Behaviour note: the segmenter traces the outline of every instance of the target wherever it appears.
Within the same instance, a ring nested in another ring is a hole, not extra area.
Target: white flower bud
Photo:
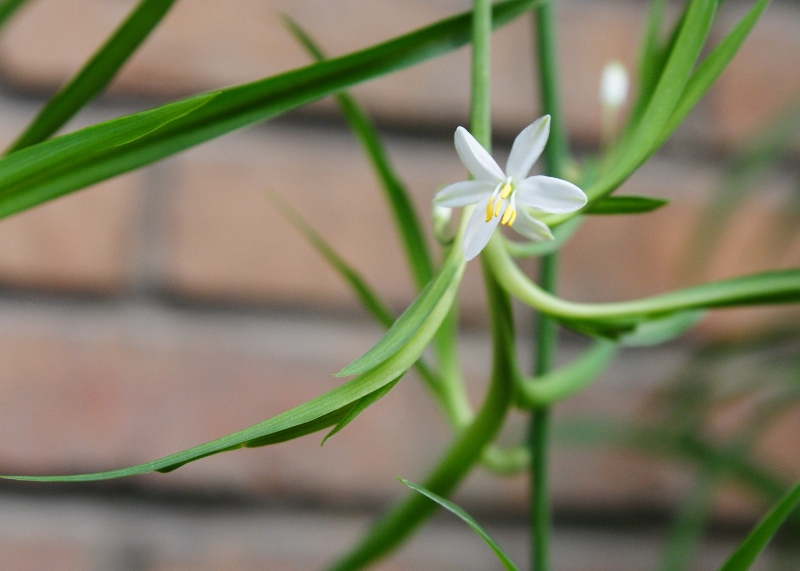
[[[629,77],[625,67],[620,61],[610,61],[603,69],[600,86],[600,100],[603,106],[609,108],[616,109],[624,105],[627,100],[629,88]]]

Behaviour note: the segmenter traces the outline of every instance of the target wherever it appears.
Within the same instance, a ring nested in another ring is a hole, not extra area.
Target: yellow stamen
[[[490,199],[487,205],[486,210],[486,217],[485,221],[488,222],[490,221],[492,217],[493,207],[493,199],[491,196]]]
[[[495,217],[499,216],[499,212],[501,207],[503,203],[503,199],[499,199],[497,202],[495,207],[493,216]]]
[[[507,225],[510,227],[512,226],[517,216],[517,214],[516,210],[513,210],[511,217]]]
[[[500,193],[500,198],[503,199],[507,199],[508,197],[511,193],[513,189],[509,183],[506,183],[502,189]]]
[[[505,211],[501,220],[501,224],[505,225],[506,224],[508,223],[512,216],[514,212],[514,209],[509,206]]]

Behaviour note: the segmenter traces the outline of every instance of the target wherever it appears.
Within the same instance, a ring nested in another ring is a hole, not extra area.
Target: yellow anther
[[[508,197],[511,193],[513,189],[509,183],[506,183],[503,187],[500,193],[500,198],[503,199],[507,199]]]
[[[495,207],[493,216],[495,217],[499,216],[500,209],[503,203],[503,199],[499,199],[497,202]]]
[[[485,221],[488,222],[492,219],[493,205],[493,198],[490,197],[490,199],[487,205],[486,210],[486,217]]]
[[[514,209],[509,206],[505,211],[501,220],[501,224],[505,225],[506,224],[507,224],[512,217],[514,213]]]
[[[510,227],[512,226],[517,216],[517,214],[516,210],[513,210],[511,217],[507,225]]]

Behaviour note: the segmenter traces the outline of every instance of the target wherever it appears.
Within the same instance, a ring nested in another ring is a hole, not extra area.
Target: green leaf
[[[9,19],[22,7],[26,4],[28,0],[0,0],[0,27],[6,24]]]
[[[719,571],[747,571],[781,526],[789,516],[800,503],[800,482],[794,488],[789,491],[757,526],[720,569]]]
[[[360,142],[382,185],[392,211],[398,231],[402,239],[409,265],[418,288],[423,289],[433,276],[433,267],[429,250],[416,212],[407,190],[396,174],[376,128],[365,111],[352,97],[345,93],[340,93],[335,96],[341,112]],[[302,28],[288,16],[283,16],[284,22],[289,30],[313,57],[320,61],[326,57],[322,51]]]
[[[547,406],[565,399],[581,391],[594,381],[603,370],[607,367],[617,354],[618,348],[617,344],[605,339],[597,339],[591,348],[566,366],[554,370],[542,376],[524,380],[519,387],[523,406],[529,408]]]
[[[461,255],[455,255],[451,254],[439,273],[425,288],[412,304],[391,327],[383,338],[366,353],[341,370],[336,376],[346,376],[363,373],[377,366],[395,353],[415,335],[421,324],[425,321],[438,305],[443,297],[449,295],[454,295],[466,265]],[[458,249],[452,248],[459,254]]]
[[[174,4],[175,0],[142,0],[126,20],[72,80],[67,83],[56,95],[52,97],[22,135],[13,143],[8,152],[12,152],[45,140],[57,131],[84,106],[102,92],[129,58],[158,24]]]
[[[716,7],[716,0],[690,0],[683,20],[679,27],[675,41],[655,89],[641,118],[632,134],[625,138],[623,148],[613,154],[614,162],[609,171],[587,190],[590,204],[594,204],[621,185],[643,162],[653,154],[656,145],[681,98],[696,62],[700,54],[713,21]]]
[[[469,526],[475,533],[481,537],[494,553],[503,566],[508,571],[519,571],[517,567],[485,530],[465,511],[460,507],[455,504],[420,486],[402,478],[398,478],[401,483],[425,496],[457,516]]]
[[[620,340],[623,346],[632,347],[648,347],[658,345],[675,339],[698,324],[705,316],[707,312],[700,310],[675,313],[659,319],[645,321],[636,326],[634,330],[621,336]]]
[[[649,197],[630,195],[625,195],[621,196],[608,196],[595,204],[584,211],[585,214],[602,215],[637,214],[651,212],[669,204],[670,200]]]
[[[151,133],[127,144],[110,147],[103,143],[110,133],[128,130],[130,123],[141,121],[139,113],[100,124],[17,151],[0,160],[0,216],[5,216],[92,184],[140,167],[234,130],[278,115],[361,82],[407,67],[453,50],[469,41],[471,14],[467,12],[364,50],[277,75],[266,79],[216,92],[207,104]],[[499,26],[526,12],[538,0],[509,0],[494,5],[494,23]],[[64,149],[81,147],[81,153],[65,153]]]
[[[404,345],[390,357],[369,371],[322,395],[267,420],[216,440],[156,460],[131,467],[97,473],[61,476],[3,476],[1,478],[30,481],[55,481],[66,482],[102,480],[130,476],[155,471],[166,472],[171,471],[185,464],[211,455],[244,447],[255,447],[284,442],[337,424],[353,412],[352,404],[396,381],[417,361],[447,315],[455,297],[458,281],[454,285],[441,296],[436,306]]]
[[[391,310],[383,303],[374,291],[354,269],[342,259],[321,235],[292,207],[278,194],[268,190],[267,196],[276,208],[278,208],[287,220],[343,278],[368,312],[381,324],[388,328],[395,322],[395,317]]]
[[[659,137],[653,143],[651,152],[655,152],[663,144],[697,104],[725,69],[753,28],[769,3],[769,0],[758,0],[751,9],[733,29],[701,63],[693,73],[685,88],[677,105],[672,112]]]
[[[647,106],[663,69],[668,51],[661,45],[661,30],[664,17],[666,0],[651,0],[648,15],[647,24],[640,50],[637,83],[637,96],[631,112],[630,123],[636,125]]]
[[[363,397],[351,405],[345,416],[339,420],[335,427],[326,435],[322,441],[321,446],[325,444],[327,440],[339,432],[356,418],[370,406],[379,400],[384,396],[399,382],[400,377],[378,390]]]

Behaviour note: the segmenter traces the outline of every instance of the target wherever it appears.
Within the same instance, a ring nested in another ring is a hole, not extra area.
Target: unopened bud
[[[434,235],[439,242],[444,245],[447,245],[451,243],[454,237],[454,232],[449,223],[452,217],[452,210],[453,209],[435,204],[434,203],[432,211]]]
[[[603,106],[616,109],[624,105],[627,100],[629,88],[629,77],[625,67],[620,61],[610,61],[603,69],[600,86],[600,100]]]

